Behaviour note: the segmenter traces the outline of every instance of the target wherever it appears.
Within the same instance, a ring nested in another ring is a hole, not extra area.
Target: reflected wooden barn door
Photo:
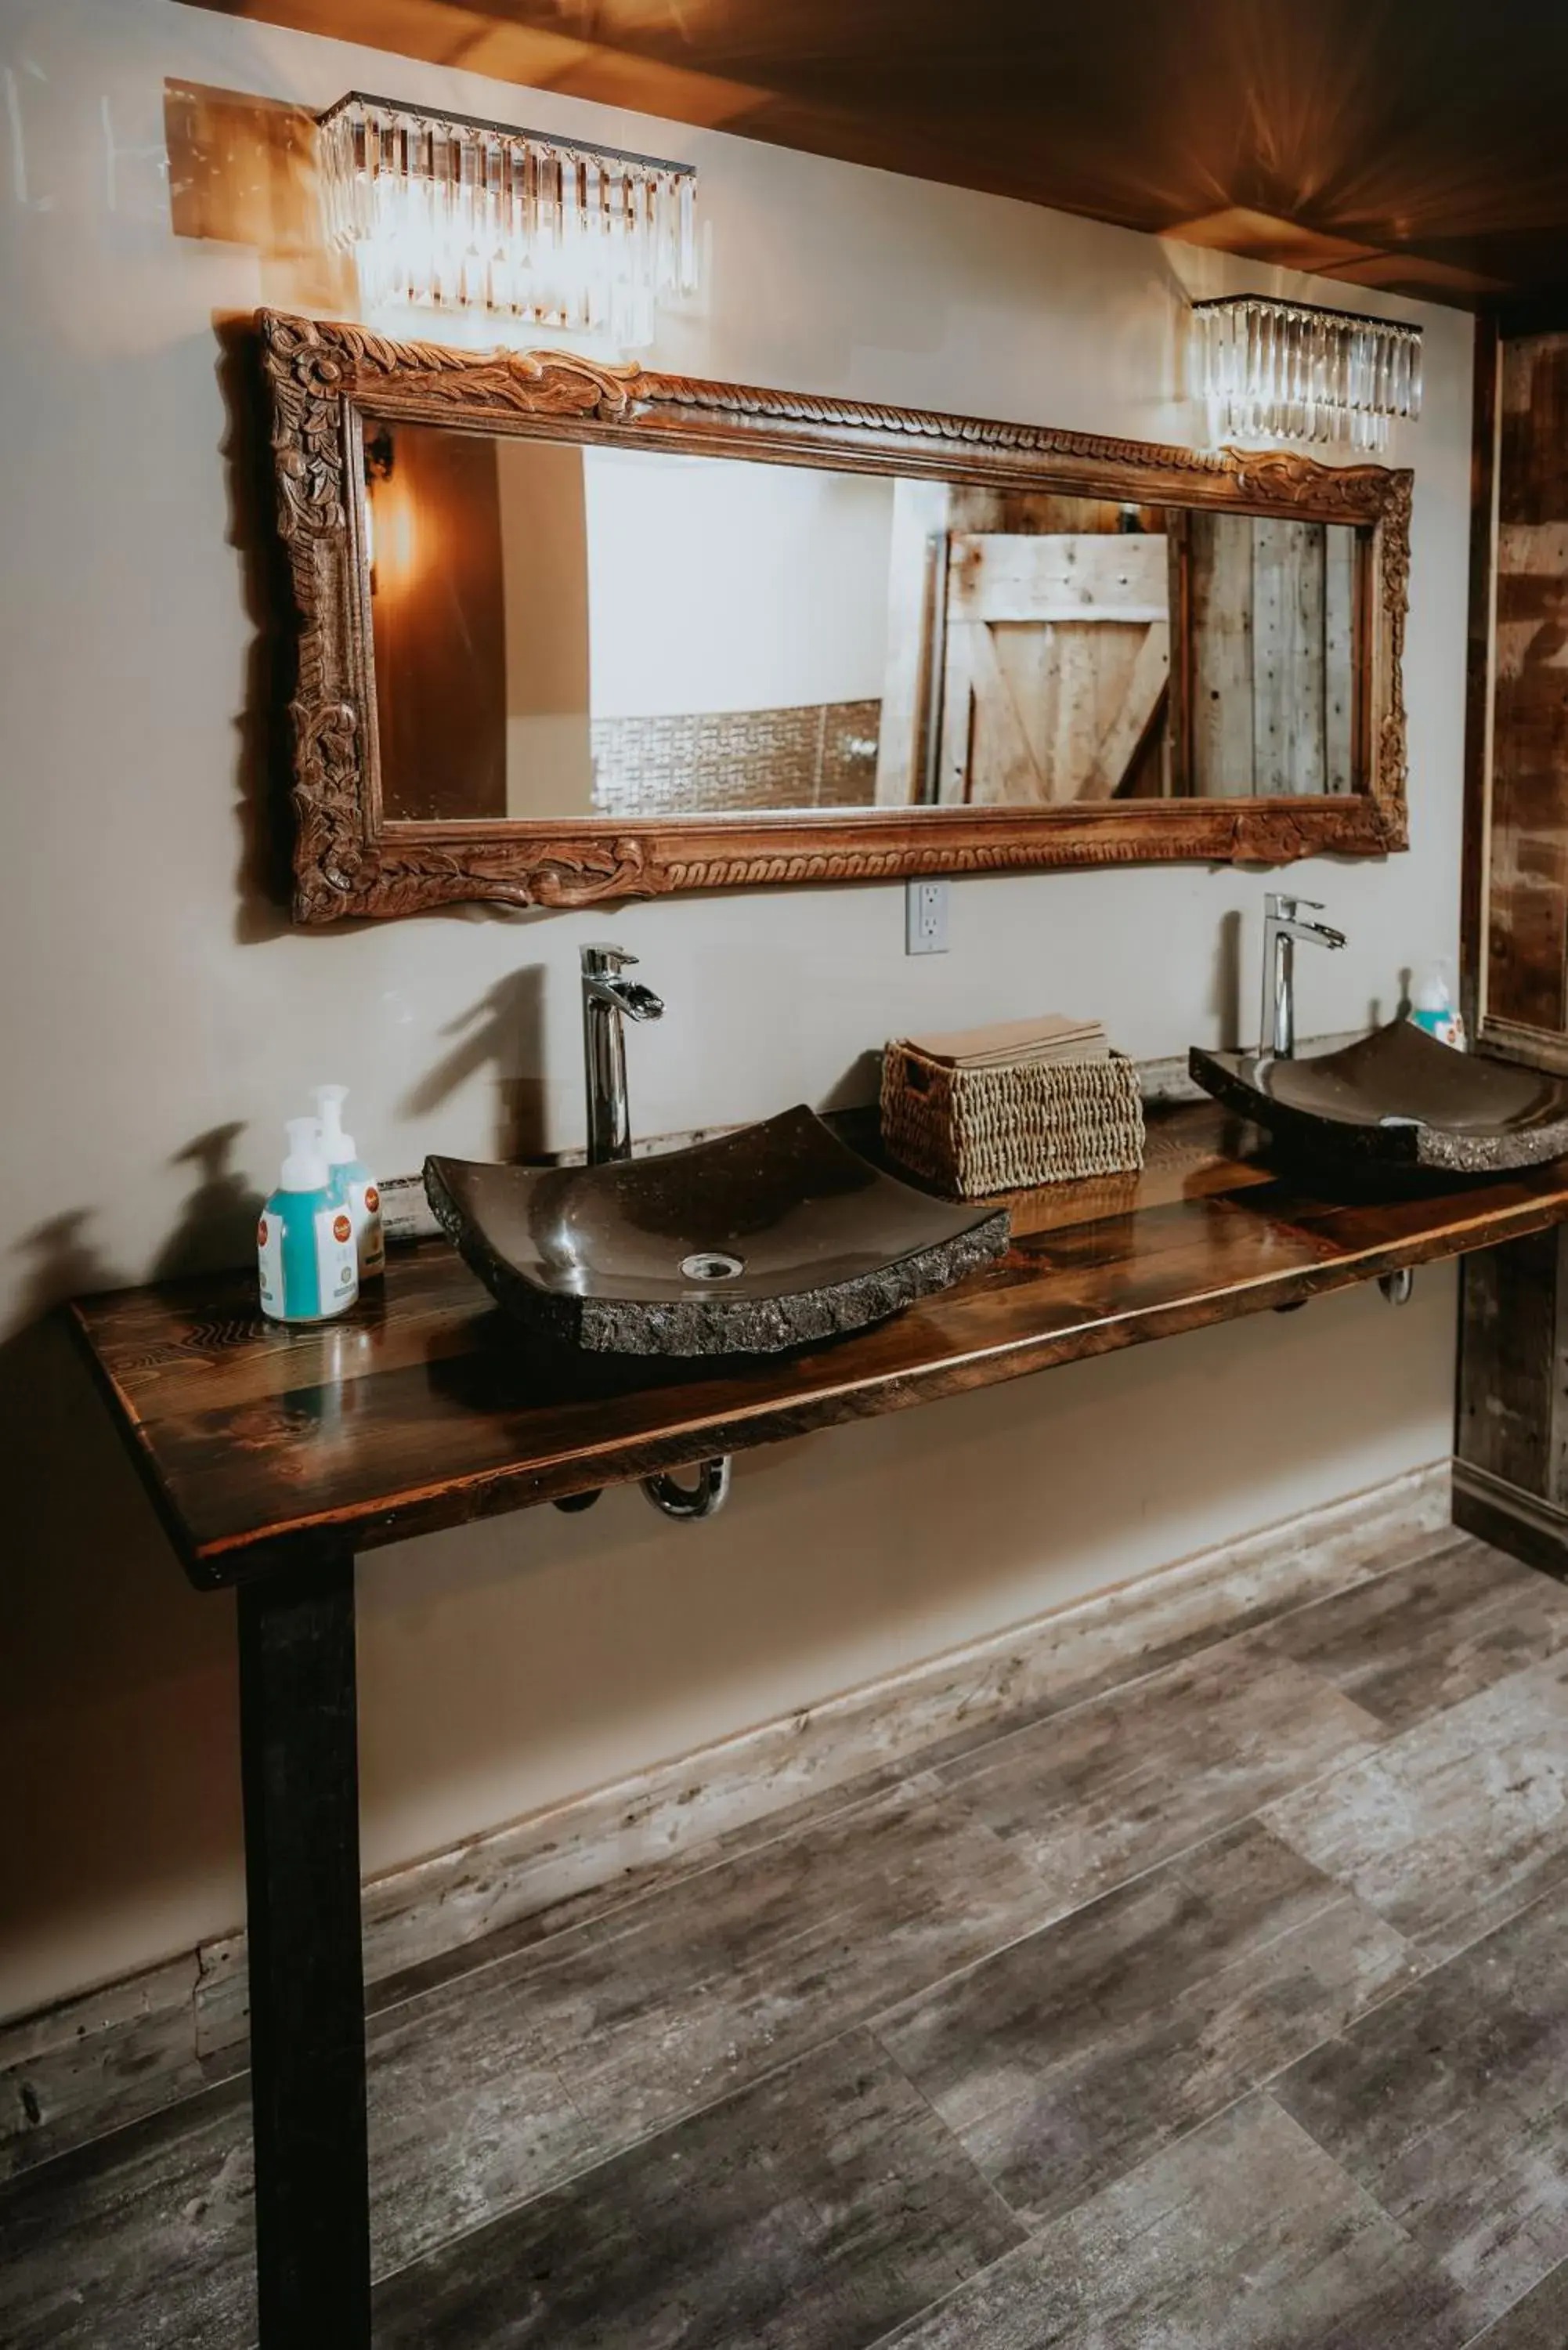
[[[1135,785],[1148,790],[1147,754],[1162,738],[1170,661],[1167,540],[1151,534],[954,532],[948,540],[942,618],[941,715],[936,795],[943,804],[1049,804],[1111,798]],[[1152,789],[1161,789],[1158,762]]]

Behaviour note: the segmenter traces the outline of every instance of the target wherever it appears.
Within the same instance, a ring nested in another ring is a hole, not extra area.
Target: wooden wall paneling
[[[1458,1524],[1519,1557],[1568,1581],[1568,1241],[1555,1230],[1477,1254],[1463,1264],[1453,1516]]]
[[[1324,789],[1342,795],[1356,788],[1355,689],[1356,540],[1354,532],[1331,526],[1323,533],[1324,589],[1323,653],[1324,695]]]
[[[1166,515],[1168,558],[1168,598],[1170,618],[1172,656],[1168,688],[1168,723],[1162,752],[1161,788],[1165,795],[1188,795],[1194,790],[1194,744],[1196,664],[1191,599],[1191,515],[1173,508]]]
[[[1250,525],[1225,515],[1194,514],[1187,517],[1190,605],[1192,702],[1192,795],[1206,798],[1251,796],[1255,751],[1253,719],[1252,550]]]
[[[1465,1325],[1468,1342],[1463,1351],[1459,1390],[1459,1451],[1464,1459],[1501,1479],[1544,1495],[1549,1490],[1552,1450],[1550,1403],[1558,1315],[1559,1234],[1550,1231],[1478,1256],[1465,1268]]]
[[[1494,667],[1485,995],[1487,1021],[1533,1033],[1568,1054],[1568,706],[1563,662],[1568,642],[1568,332],[1555,331],[1505,340],[1501,370]],[[1530,1041],[1516,1035],[1509,1041],[1523,1055]]]
[[[1497,318],[1485,315],[1477,320],[1474,359],[1465,743],[1460,976],[1462,1011],[1472,1037],[1480,1037],[1484,1013],[1484,911],[1489,858],[1490,791],[1492,734],[1498,402],[1501,339]]]
[[[1462,1001],[1481,1046],[1542,1066],[1567,1066],[1568,763],[1568,340],[1560,317],[1480,322],[1475,364],[1462,902]],[[1568,1578],[1568,1244],[1552,1232],[1476,1255],[1462,1273],[1454,1501],[1456,1522],[1521,1557]]]
[[[1325,788],[1324,682],[1324,622],[1323,532],[1320,526],[1264,516],[1251,523],[1252,678],[1252,789],[1259,795],[1321,793]]]

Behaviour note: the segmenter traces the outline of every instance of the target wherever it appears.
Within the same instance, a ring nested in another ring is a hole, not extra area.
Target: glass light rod
[[[323,196],[328,241],[356,257],[363,300],[492,312],[557,327],[605,332],[624,348],[645,348],[651,339],[656,307],[695,292],[699,277],[695,213],[696,168],[465,116],[437,114],[356,90],[318,118]]]
[[[1238,295],[1193,305],[1199,395],[1208,402],[1212,437],[1255,441],[1289,440],[1340,443],[1372,452],[1386,448],[1391,421],[1417,419],[1422,400],[1422,329],[1417,326],[1264,296]]]

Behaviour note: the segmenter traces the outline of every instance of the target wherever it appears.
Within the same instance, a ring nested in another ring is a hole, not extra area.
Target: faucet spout
[[[1324,910],[1319,903],[1270,891],[1265,900],[1263,989],[1259,1049],[1260,1057],[1293,1057],[1295,1035],[1294,1003],[1294,945],[1298,941],[1338,950],[1347,944],[1345,935],[1331,925],[1300,918],[1303,907],[1314,913]]]
[[[638,1022],[654,1021],[661,1016],[665,1008],[662,1000],[644,983],[615,977],[584,977],[585,995]]]

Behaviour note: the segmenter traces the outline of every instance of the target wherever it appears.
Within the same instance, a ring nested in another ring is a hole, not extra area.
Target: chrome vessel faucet
[[[663,1001],[650,989],[620,974],[639,958],[613,944],[594,943],[580,950],[587,1105],[587,1158],[589,1165],[625,1161],[631,1154],[623,1020],[655,1021],[663,1015]]]
[[[1298,919],[1302,909],[1322,912],[1318,902],[1271,891],[1265,900],[1262,1004],[1258,1056],[1293,1058],[1295,1041],[1293,949],[1296,941],[1316,943],[1334,950],[1345,946],[1345,935],[1327,924]]]

